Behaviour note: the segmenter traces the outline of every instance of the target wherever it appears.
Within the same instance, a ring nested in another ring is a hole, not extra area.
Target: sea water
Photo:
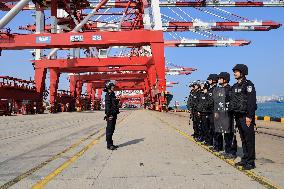
[[[284,118],[284,103],[281,103],[272,102],[268,103],[260,103],[258,104],[258,108],[256,112],[256,115],[259,116],[266,116],[275,117]]]
[[[259,116],[268,116],[273,117],[284,118],[284,103],[268,102],[270,103],[258,103],[258,108],[256,112],[256,115]],[[180,109],[182,109],[186,110],[188,108],[185,106],[180,106]]]

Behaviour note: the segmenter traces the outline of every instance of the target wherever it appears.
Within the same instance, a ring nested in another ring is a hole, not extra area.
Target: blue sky
[[[252,41],[251,45],[243,47],[200,48],[166,48],[165,53],[166,59],[178,65],[197,68],[198,70],[191,75],[185,76],[167,76],[168,81],[178,81],[180,84],[168,89],[174,94],[174,99],[183,102],[185,96],[189,93],[187,85],[191,80],[204,79],[211,73],[218,73],[222,71],[226,71],[232,73],[231,69],[235,64],[240,63],[247,64],[249,68],[249,74],[248,78],[254,82],[257,90],[257,95],[284,95],[283,75],[284,67],[284,26],[277,30],[273,30],[268,32],[219,32],[217,34],[235,39],[246,39]],[[0,75],[7,75],[25,79],[33,78],[34,74],[34,70],[29,60],[31,56],[28,50],[22,51],[3,51],[0,60]],[[231,8],[226,9],[252,20],[256,19],[261,20],[272,20],[284,24],[284,8]],[[17,16],[8,26],[13,29],[17,26],[33,23],[30,13],[25,12]],[[205,21],[219,21],[213,17],[205,15],[192,10],[192,8],[184,9],[195,17],[201,18]],[[59,89],[68,89],[67,76],[63,75],[60,80]],[[204,37],[195,35],[188,32],[182,36],[189,38],[204,39]],[[232,82],[233,83],[235,79],[231,78]],[[0,18],[4,14],[1,13]],[[168,10],[164,12],[169,13]]]
[[[204,48],[166,48],[166,58],[176,64],[197,68],[199,70],[188,76],[168,76],[167,79],[171,81],[178,81],[181,83],[173,88],[168,89],[175,95],[173,101],[177,100],[183,103],[184,97],[188,95],[188,88],[186,85],[190,81],[200,79],[206,79],[210,73],[220,73],[222,70],[231,73],[231,83],[233,84],[234,80],[232,76],[232,67],[236,64],[240,63],[248,65],[249,69],[249,74],[248,78],[254,82],[257,91],[257,95],[284,95],[284,72],[284,29],[283,25],[280,29],[267,32],[229,32],[217,33],[237,39],[242,39],[251,40],[252,42],[249,46],[239,47]],[[247,17],[253,20],[257,18],[259,20],[272,20],[284,24],[284,8],[231,8],[229,10],[239,15]]]

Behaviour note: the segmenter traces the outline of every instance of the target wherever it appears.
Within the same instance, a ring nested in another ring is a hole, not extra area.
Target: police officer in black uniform
[[[256,159],[255,150],[255,132],[254,128],[255,124],[255,112],[257,108],[256,99],[256,91],[254,85],[251,81],[246,79],[246,75],[248,75],[248,67],[243,64],[237,64],[233,69],[234,75],[237,83],[232,86],[232,91],[230,103],[230,108],[234,113],[236,125],[239,131],[242,143],[243,152],[243,156],[240,162],[236,163],[236,166],[242,166],[245,170],[249,170],[255,168],[255,157]]]
[[[187,109],[188,109],[190,114],[189,125],[191,125],[191,120],[193,119],[192,114],[192,104],[193,98],[194,86],[194,82],[192,82],[189,84],[190,90],[190,91],[187,102]]]
[[[201,91],[199,96],[198,99],[197,109],[199,118],[198,129],[199,136],[197,139],[197,141],[201,142],[208,143],[209,139],[208,138],[208,131],[210,130],[209,119],[209,115],[211,111],[212,97],[208,95],[209,83],[207,82],[202,84],[201,85]]]
[[[119,101],[116,97],[114,92],[115,84],[114,82],[110,82],[106,84],[104,91],[105,93],[106,91],[105,98],[105,114],[106,114],[105,118],[107,122],[106,133],[106,135],[107,149],[111,150],[115,150],[119,147],[113,144],[113,139],[112,139],[115,128],[117,118],[117,114],[119,114]]]
[[[232,112],[229,111],[229,107],[231,90],[231,86],[229,85],[230,79],[230,74],[226,72],[221,72],[219,75],[219,85],[216,89],[215,87],[214,98],[214,109],[215,121],[214,119],[215,125],[215,130],[218,149],[222,149],[223,147],[223,132],[224,134],[225,147],[225,151],[222,155],[226,158],[230,159],[234,159],[236,158],[237,146],[234,126],[233,125],[233,116]]]
[[[215,137],[214,132],[215,128],[214,123],[214,113],[213,115],[214,109],[214,105],[213,100],[210,106],[209,121],[210,128],[207,132],[207,136],[208,140],[206,144],[213,147],[209,149],[215,150],[216,148],[215,149],[214,135]],[[207,79],[208,82],[210,86],[208,90],[208,93],[211,98],[213,96],[213,92],[216,87],[217,87],[218,79],[218,74],[210,74]]]
[[[198,99],[199,93],[200,88],[199,81],[195,82],[192,85],[193,89],[192,87],[191,93],[188,104],[189,104],[190,109],[191,113],[191,115],[193,123],[193,128],[194,132],[192,136],[195,138],[198,138],[198,123],[199,121],[196,108],[198,103]]]

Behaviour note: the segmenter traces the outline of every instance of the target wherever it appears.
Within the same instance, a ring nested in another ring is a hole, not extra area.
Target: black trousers
[[[198,137],[198,128],[199,120],[197,114],[197,112],[196,111],[192,111],[192,116],[193,126],[194,134],[193,132],[194,136],[194,137]]]
[[[229,132],[231,133],[224,133],[225,148],[225,152],[233,155],[236,155],[237,149],[237,144],[236,137],[234,132]]]
[[[209,141],[208,137],[209,139],[209,133],[210,129],[209,120],[208,114],[205,113],[201,113],[200,118],[200,136],[203,140],[204,139],[205,142],[208,142]]]
[[[209,123],[209,129],[207,131],[207,138],[209,145],[213,145],[214,132],[215,128],[214,123],[214,115],[215,114],[211,113],[209,115],[208,113]]]
[[[235,115],[236,126],[239,130],[240,136],[242,143],[243,153],[242,162],[247,163],[253,165],[255,164],[255,157],[256,159],[255,150],[255,132],[254,127],[255,123],[255,119],[253,117],[252,124],[248,127],[246,124],[246,115],[242,114],[239,114]]]
[[[113,139],[112,139],[115,128],[117,118],[117,114],[116,116],[115,114],[111,120],[108,116],[107,120],[106,135],[107,148],[108,147],[109,147],[113,145]]]
[[[218,132],[214,132],[213,137],[213,144],[214,148],[220,151],[224,150],[223,149],[223,134]]]

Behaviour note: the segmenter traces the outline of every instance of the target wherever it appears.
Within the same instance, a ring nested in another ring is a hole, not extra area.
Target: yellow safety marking
[[[42,180],[35,184],[32,188],[33,189],[39,189],[43,188],[46,184],[59,174],[65,169],[67,168],[81,156],[89,149],[96,144],[99,140],[101,138],[105,135],[103,133],[102,135],[98,137],[98,138],[94,140],[85,147],[80,151],[72,157],[72,158],[65,162],[52,172],[49,174]]]
[[[105,127],[101,128],[97,131],[88,136],[81,139],[76,143],[75,143],[69,147],[65,149],[61,152],[57,154],[45,161],[36,166],[20,175],[4,184],[5,185],[0,186],[0,189],[6,189],[17,183],[23,179],[29,176],[35,172],[42,168],[49,163],[59,158],[64,154],[70,151],[79,145],[104,129],[104,128]]]
[[[282,188],[278,186],[268,179],[262,176],[258,175],[254,172],[250,170],[245,170],[240,166],[235,166],[235,162],[231,159],[225,159],[225,157],[221,155],[217,152],[212,152],[214,151],[210,150],[208,146],[202,144],[202,143],[195,141],[193,137],[173,126],[167,122],[163,120],[159,117],[154,114],[151,115],[153,115],[162,122],[166,124],[169,127],[175,130],[181,135],[200,146],[204,149],[216,156],[223,160],[224,161],[238,170],[244,173],[249,177],[253,179],[265,187],[269,189],[280,189]]]
[[[269,116],[265,116],[264,119],[264,121],[270,121],[270,117]]]
[[[272,121],[270,116],[264,116],[263,119],[263,121]],[[279,117],[275,119],[280,119],[281,124],[282,123],[284,123],[284,118],[279,118]],[[255,120],[259,120],[259,116],[255,116]],[[278,120],[277,121],[273,120],[275,122],[280,122]]]
[[[62,164],[57,168],[45,177],[40,181],[36,183],[36,184],[32,186],[32,189],[41,189],[49,182],[64,170],[70,166],[73,163],[88,150],[92,147],[103,137],[104,137],[105,133],[105,132],[91,142],[80,151],[73,156],[68,160]],[[118,127],[121,124],[126,117],[125,117],[118,123]]]
[[[93,133],[88,136],[81,139],[76,143],[65,149],[61,152],[53,156],[47,160],[43,162],[29,170],[25,172],[11,180],[4,184],[5,185],[0,186],[0,189],[6,189],[21,181],[22,180],[31,175],[35,172],[39,170],[51,162],[61,157],[66,153],[70,151],[78,146],[82,143],[89,139],[100,132],[106,128],[104,127],[100,128],[100,129]],[[124,117],[120,119],[122,120],[119,120],[118,124],[124,120],[127,116]]]

